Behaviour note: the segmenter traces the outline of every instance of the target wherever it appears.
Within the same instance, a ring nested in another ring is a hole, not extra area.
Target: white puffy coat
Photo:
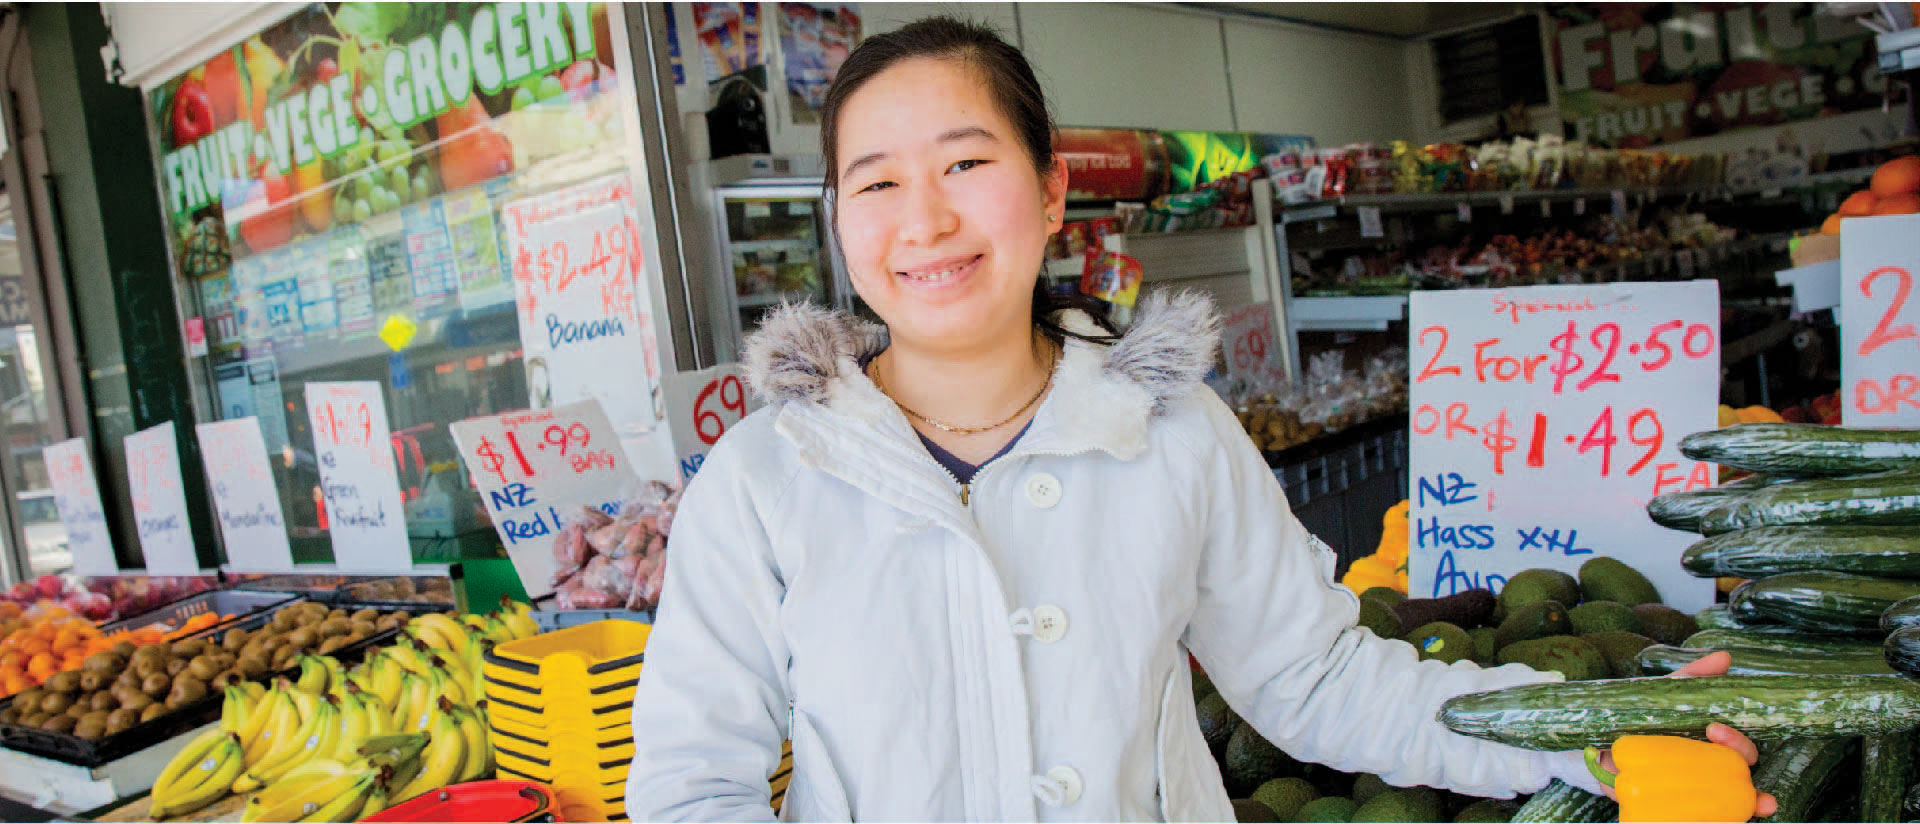
[[[1378,774],[1394,785],[1427,785],[1500,798],[1585,774],[1574,755],[1530,752],[1455,735],[1433,719],[1439,703],[1456,694],[1557,678],[1522,668],[1418,661],[1412,646],[1355,627],[1358,599],[1331,580],[1335,556],[1292,517],[1282,489],[1226,405],[1200,382],[1218,344],[1218,320],[1203,298],[1149,299],[1131,333],[1111,347],[1070,342],[1048,396],[1014,450],[983,468],[964,493],[856,364],[885,345],[883,330],[844,316],[796,306],[772,316],[748,349],[752,384],[773,403],[726,434],[687,491],[674,526],[672,558],[633,707],[636,747],[626,793],[632,820],[770,820],[768,779],[791,737],[795,763],[783,816],[789,820],[1234,820],[1221,777],[1198,728],[1186,654],[1191,650],[1233,708],[1268,739],[1298,759]]]

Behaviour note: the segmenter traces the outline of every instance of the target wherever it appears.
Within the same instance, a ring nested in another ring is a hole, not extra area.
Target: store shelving
[[[792,292],[776,292],[745,296],[741,296],[736,299],[737,304],[741,309],[758,308],[776,305],[784,302],[791,303],[805,302],[815,295],[809,291],[794,291]]]
[[[1609,206],[1616,197],[1623,199],[1628,206],[1637,206],[1656,199],[1679,197],[1700,200],[1749,196],[1770,196],[1792,190],[1857,184],[1871,177],[1871,167],[1816,174],[1743,186],[1688,186],[1577,188],[1421,193],[1360,194],[1285,206],[1281,220],[1290,223],[1334,218],[1343,210],[1371,207],[1388,214],[1455,211],[1463,204],[1472,207],[1498,206],[1504,211],[1516,211],[1524,204],[1595,201]]]
[[[1292,299],[1290,316],[1298,329],[1316,331],[1386,331],[1390,323],[1405,319],[1408,296],[1403,295],[1298,297]]]

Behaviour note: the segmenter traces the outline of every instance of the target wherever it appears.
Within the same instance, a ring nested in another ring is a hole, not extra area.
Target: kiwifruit
[[[112,712],[108,715],[105,729],[108,736],[117,733],[136,725],[140,720],[140,711],[128,708],[122,708]]]
[[[329,637],[319,645],[317,652],[321,655],[328,655],[345,646],[351,643],[349,635],[340,635],[342,636]]]
[[[228,631],[223,638],[222,646],[226,651],[237,653],[247,641],[249,634],[245,628],[235,628]]]
[[[162,657],[146,657],[135,660],[130,670],[139,678],[144,679],[156,674],[166,675],[167,658]]]
[[[151,645],[138,648],[132,655],[131,658],[136,661],[155,658],[165,659],[170,653],[165,646],[159,645]]]
[[[356,621],[365,621],[371,624],[379,619],[380,614],[377,610],[370,608],[363,608],[351,614],[350,619]]]
[[[349,621],[349,632],[354,633],[359,633],[363,635],[371,635],[378,631],[376,623],[372,620],[365,620],[356,618]]]
[[[140,720],[143,723],[152,720],[165,714],[171,709],[162,703],[154,703],[149,705],[141,711]]]
[[[246,680],[255,680],[265,677],[270,671],[270,665],[268,660],[258,656],[252,657],[243,657],[236,662],[235,668]]]
[[[341,618],[330,618],[320,623],[317,628],[321,637],[333,637],[346,634],[351,631],[351,622],[342,616]]]
[[[191,659],[205,652],[209,645],[202,638],[175,642],[172,645],[171,654],[176,657]]]
[[[67,715],[55,715],[47,720],[41,725],[41,729],[60,734],[70,734],[77,724],[77,719]]]
[[[39,707],[42,712],[49,714],[60,714],[73,705],[73,697],[64,693],[54,692],[46,695],[39,703]]]
[[[319,635],[313,628],[302,627],[291,632],[286,635],[286,645],[304,650],[313,646],[317,642]]]
[[[179,658],[170,658],[166,664],[165,673],[170,677],[176,676],[187,670],[190,663],[189,659]]]
[[[395,612],[381,617],[375,622],[377,631],[383,631],[405,626],[408,619],[400,617],[404,612]]]
[[[96,740],[106,735],[106,712],[97,714],[90,714],[80,719],[76,724],[72,734],[83,740]]]
[[[57,674],[48,679],[45,685],[47,689],[54,692],[69,693],[78,691],[82,677],[81,673],[74,671],[65,671]]]
[[[0,709],[0,723],[9,724],[16,723],[20,716],[19,710],[13,706],[9,706],[4,709]]]
[[[90,704],[84,701],[77,701],[68,707],[64,714],[79,719],[92,711]]]
[[[203,654],[192,659],[187,668],[187,673],[203,682],[208,681],[224,669],[211,656]]]
[[[115,686],[123,686],[133,688],[137,688],[142,677],[131,665],[120,672],[113,682]]]
[[[268,628],[272,631],[282,633],[289,631],[295,627],[296,614],[293,610],[283,609],[275,614],[269,623]]]
[[[119,696],[121,708],[138,712],[143,710],[156,702],[142,691],[135,689]]]
[[[286,632],[281,632],[267,635],[252,642],[248,645],[264,654],[269,655],[288,642]]]
[[[86,672],[81,675],[79,688],[82,692],[93,693],[103,689],[111,684],[110,676],[97,672]]]
[[[46,721],[53,717],[45,713],[37,712],[21,714],[17,723],[20,726],[37,729],[43,727]]]
[[[110,711],[118,707],[119,703],[118,699],[110,692],[104,691],[93,692],[88,702],[92,710],[99,711]]]
[[[244,682],[244,676],[236,670],[228,669],[217,674],[209,682],[209,689],[224,690],[231,685]]]
[[[139,648],[130,642],[126,641],[122,641],[115,644],[110,651],[124,659],[129,659],[135,655]]]
[[[190,676],[183,676],[175,680],[172,690],[169,692],[166,703],[169,708],[177,708],[197,701],[207,696],[207,687],[205,682]]]
[[[326,619],[326,612],[322,609],[317,611],[310,610],[301,612],[296,619],[296,627],[299,628],[309,627]]]
[[[27,706],[36,705],[48,693],[43,687],[35,686],[22,691],[15,696],[14,706]]]
[[[120,670],[125,665],[125,659],[111,652],[101,652],[88,657],[83,663],[82,668],[84,672],[105,674],[110,676]]]
[[[171,687],[172,680],[165,672],[156,672],[145,677],[141,684],[141,691],[152,699],[158,700],[165,696]]]
[[[277,672],[288,668],[295,659],[301,654],[301,650],[291,646],[282,646],[274,651],[270,659],[270,670]]]

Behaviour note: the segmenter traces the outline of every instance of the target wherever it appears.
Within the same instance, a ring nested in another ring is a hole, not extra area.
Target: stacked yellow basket
[[[634,750],[631,708],[651,625],[609,619],[497,645],[483,656],[496,761],[501,777],[540,782],[554,788],[563,819],[570,821],[625,821],[625,784]]]

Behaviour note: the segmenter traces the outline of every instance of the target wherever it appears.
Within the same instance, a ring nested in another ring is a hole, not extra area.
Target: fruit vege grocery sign
[[[1846,19],[1818,13],[1811,3],[1692,4],[1625,3],[1552,5],[1555,74],[1562,117],[1578,138],[1597,144],[1636,147],[1754,127],[1776,125],[1880,106],[1885,83],[1875,67],[1871,32]]]
[[[614,87],[606,11],[602,3],[354,3],[314,4],[152,91],[148,102],[160,142],[160,170],[168,208],[181,232],[196,213],[217,205],[254,252],[286,240],[276,225],[250,231],[245,221],[291,199],[306,229],[323,233],[334,220],[354,220],[513,171],[514,150],[493,119],[532,107],[576,105]],[[349,178],[367,178],[353,186],[336,185]]]

